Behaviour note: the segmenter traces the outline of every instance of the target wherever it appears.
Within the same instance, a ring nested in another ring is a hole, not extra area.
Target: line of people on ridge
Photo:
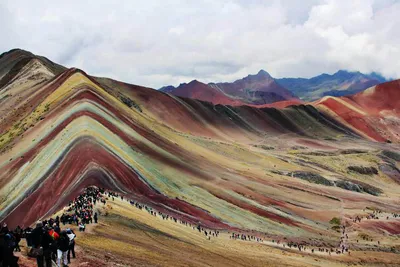
[[[182,220],[170,215],[163,213],[145,205],[138,202],[132,200],[126,199],[130,204],[140,210],[145,210],[151,215],[156,217],[158,216],[165,220],[170,220],[176,223],[182,224],[186,226],[192,227],[193,230],[196,230],[200,233],[204,233],[205,237],[209,240],[213,237],[218,237],[220,232],[217,230],[205,229],[199,224],[195,224]],[[241,233],[233,233],[228,237],[234,240],[253,241],[263,243],[264,239],[258,236]],[[310,250],[313,254],[315,250],[322,252],[325,252],[330,255],[333,253],[340,254],[345,252],[349,252],[347,245],[345,248],[340,244],[337,249],[331,248],[315,248],[317,249],[311,248]],[[288,242],[286,245],[282,243],[283,247],[296,248],[300,251],[306,251],[307,249],[306,245],[299,243],[292,242]],[[112,200],[119,197],[124,201],[124,197],[112,192],[108,192],[108,197],[112,197]],[[279,246],[280,241],[271,240],[273,243],[277,243]]]
[[[214,237],[218,237],[219,235],[219,231],[217,230],[204,229],[200,224],[191,223],[164,213],[163,213],[145,205],[135,201],[126,199],[126,200],[130,202],[131,205],[139,209],[140,210],[144,209],[151,215],[157,217],[157,215],[164,220],[170,220],[176,223],[178,223],[178,222],[183,225],[186,226],[192,227],[193,230],[199,230],[197,231],[204,234],[206,238],[206,239],[211,240],[211,236]],[[119,197],[119,195],[115,193],[110,193],[114,201],[114,197]],[[123,196],[121,196],[121,200],[123,200]]]
[[[376,220],[383,219],[385,218],[380,218],[379,215],[383,215],[383,212],[380,210],[375,210],[371,213],[369,213],[365,216],[360,216],[358,215],[351,220],[355,223],[366,219],[367,220]],[[400,218],[400,214],[396,213],[391,213],[391,217],[395,219]],[[389,220],[390,218],[390,216],[386,215],[386,220]],[[366,209],[362,210],[365,211],[365,210]]]
[[[93,187],[87,187],[84,192],[72,201],[65,208],[61,217],[51,218],[42,222],[38,222],[35,229],[28,228],[23,231],[19,226],[11,232],[2,228],[1,233],[7,241],[12,240],[6,244],[14,245],[11,251],[6,249],[9,260],[13,255],[13,250],[20,251],[18,243],[21,238],[26,236],[28,245],[34,248],[43,248],[43,251],[36,255],[38,266],[47,266],[51,266],[51,260],[57,261],[58,266],[67,266],[70,261],[70,254],[75,257],[74,248],[76,235],[68,228],[62,232],[60,228],[60,222],[64,225],[69,224],[75,224],[79,227],[79,231],[85,231],[85,225],[93,222],[97,223],[98,219],[98,215],[93,209],[97,202],[105,204],[107,196],[113,200],[116,196],[124,200],[123,196],[113,192]],[[209,241],[211,237],[218,237],[220,231],[214,230],[206,230],[199,224],[187,222],[167,214],[162,213],[138,202],[132,200],[126,199],[133,206],[141,210],[144,209],[150,214],[154,216],[158,216],[164,220],[170,220],[190,227],[204,234]],[[348,237],[345,231],[345,226],[342,226],[342,235],[337,249],[331,248],[316,248],[319,252],[342,254],[346,252],[350,253],[346,243]],[[264,242],[262,238],[253,235],[239,234],[232,233],[229,239],[249,241]],[[308,248],[305,244],[289,242],[287,243],[282,243],[283,247],[296,248],[300,251],[305,251],[308,249],[314,254],[314,248]],[[366,219],[377,219],[379,211],[375,211],[366,217]],[[274,243],[280,244],[280,241],[271,240]],[[3,266],[18,266],[11,264],[7,265],[3,264]],[[394,219],[398,217],[398,214],[393,214]],[[357,216],[354,222],[361,220]],[[68,245],[65,240],[69,240]],[[4,243],[0,242],[0,247]],[[50,265],[48,262],[50,257]],[[13,263],[13,260],[8,261]],[[35,231],[36,228],[40,229]]]
[[[170,220],[193,228],[193,230],[198,230],[201,234],[202,232],[209,241],[211,237],[219,237],[219,231],[217,230],[204,229],[200,224],[194,224],[178,219],[177,218],[167,214],[164,214],[158,211],[158,212],[152,208],[138,202],[131,200],[126,199],[133,206],[140,210],[144,209],[150,214],[156,217],[158,215],[164,220]],[[310,250],[313,254],[316,250],[320,252],[325,252],[331,256],[331,253],[342,254],[346,252],[350,253],[347,247],[340,242],[340,243],[337,249],[331,248],[311,248]],[[234,240],[253,241],[263,243],[264,239],[256,236],[242,233],[233,233],[228,237]],[[303,244],[289,241],[287,244],[282,243],[283,247],[296,248],[300,251],[307,251],[307,246]],[[109,195],[114,201],[114,197],[121,197],[122,201],[124,196],[120,196],[116,193],[111,193],[110,191]],[[280,241],[271,240],[273,243],[277,243],[279,246]],[[345,229],[343,225],[343,230]]]

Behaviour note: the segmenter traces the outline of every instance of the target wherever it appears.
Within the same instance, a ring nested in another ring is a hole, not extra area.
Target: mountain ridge
[[[332,74],[328,74],[324,73],[308,79],[306,78],[280,78],[276,81],[290,90],[295,94],[300,96],[301,99],[308,101],[315,100],[324,96],[341,96],[354,94],[364,90],[372,86],[388,81],[382,76],[374,72],[368,74],[364,74],[358,71],[353,72],[345,70],[340,70]]]
[[[339,70],[332,74],[328,74],[324,73],[310,78],[273,78],[269,73],[264,70],[260,70],[257,74],[250,74],[243,78],[230,82],[214,82],[208,83],[208,85],[225,93],[229,97],[236,99],[240,99],[243,103],[248,104],[263,105],[281,101],[287,101],[294,100],[299,98],[304,101],[312,101],[325,96],[342,96],[354,94],[362,91],[370,87],[391,80],[387,80],[382,76],[375,72],[368,74],[364,74],[358,71]],[[177,87],[170,85],[158,89],[164,92],[173,94]],[[179,85],[181,94],[183,94],[182,87],[187,86],[187,82]],[[209,101],[200,97],[196,99]],[[218,100],[213,102],[218,105]]]

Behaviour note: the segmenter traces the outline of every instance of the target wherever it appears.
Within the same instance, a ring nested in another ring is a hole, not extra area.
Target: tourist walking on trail
[[[52,240],[50,248],[51,252],[51,257],[54,262],[58,261],[57,260],[56,258],[57,256],[57,248],[58,244],[57,243],[59,238],[59,234],[53,229],[49,229],[48,233],[50,236]]]
[[[57,265],[60,267],[64,266],[64,267],[68,266],[67,251],[68,253],[69,247],[69,238],[66,231],[61,231],[60,236],[57,243]],[[65,265],[61,265],[61,259],[63,259],[63,264]]]
[[[51,247],[52,239],[48,233],[47,228],[48,227],[43,227],[42,222],[38,221],[36,225],[36,228],[32,230],[31,235],[32,246],[31,255],[37,258],[37,266],[40,267],[50,267],[52,266],[51,257]]]
[[[70,263],[70,255],[72,252],[72,257],[75,258],[75,249],[74,251],[75,243],[75,239],[76,235],[74,234],[73,230],[69,229],[67,229],[67,235],[69,239],[69,247],[67,256],[68,262],[69,265]]]
[[[26,241],[28,247],[32,247],[32,243],[31,239],[32,241],[31,234],[33,229],[31,227],[27,227],[26,229],[25,227],[24,233]]]
[[[81,223],[80,221],[79,226],[79,230],[80,232],[84,232],[85,230],[85,226],[82,221]]]

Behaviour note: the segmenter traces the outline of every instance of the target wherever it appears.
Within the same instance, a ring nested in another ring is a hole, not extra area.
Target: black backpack
[[[5,235],[6,246],[9,248],[14,248],[16,245],[15,239],[13,235],[9,233]]]

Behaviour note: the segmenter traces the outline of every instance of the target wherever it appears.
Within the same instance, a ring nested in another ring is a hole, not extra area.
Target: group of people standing
[[[32,231],[30,235],[27,239],[28,246],[31,245],[32,247],[28,254],[31,256],[36,257],[38,267],[52,267],[52,261],[57,262],[57,266],[61,267],[62,266],[66,267],[70,262],[70,254],[75,259],[75,239],[76,235],[72,229],[68,228],[65,230],[60,229],[59,225],[55,224],[53,227],[48,224],[43,225],[43,221],[38,221],[35,228]]]
[[[24,229],[18,226],[14,231],[9,231],[5,223],[0,230],[0,266],[5,267],[11,267],[18,266],[18,258],[14,255],[13,251],[21,251],[19,244],[21,238],[26,238],[28,249],[28,256],[36,258],[38,267],[52,267],[52,262],[56,262],[58,267],[67,267],[71,260],[71,256],[75,259],[75,241],[76,235],[70,226],[62,230],[60,224],[64,225],[68,224],[77,225],[80,231],[84,231],[87,223],[98,223],[98,214],[93,210],[97,202],[105,204],[106,200],[103,196],[105,191],[96,187],[89,187],[65,207],[61,216],[37,222],[34,229],[28,227]]]

